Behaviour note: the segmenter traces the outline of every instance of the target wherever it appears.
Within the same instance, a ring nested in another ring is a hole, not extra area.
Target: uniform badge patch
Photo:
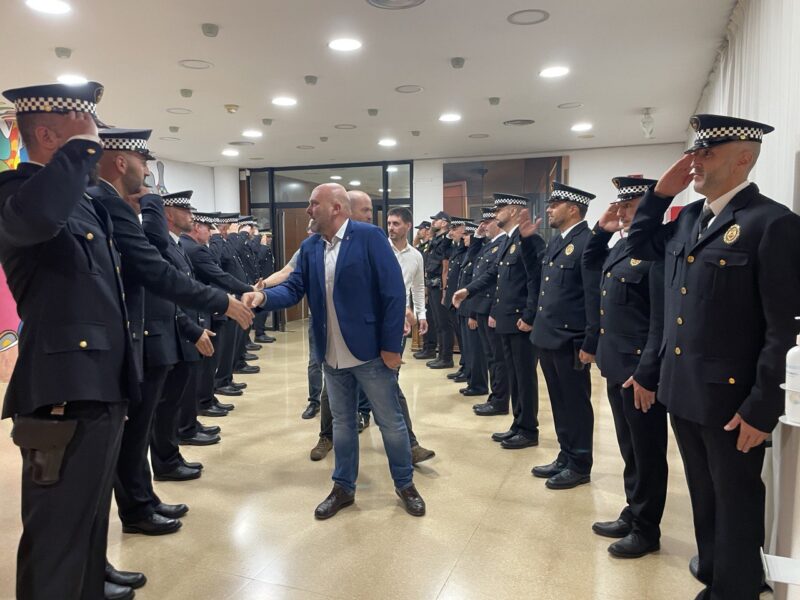
[[[509,249],[509,253],[511,254],[515,253],[516,249],[516,245],[514,244],[512,244]]]
[[[492,249],[492,252],[493,254],[497,252],[499,249],[500,248],[496,247]]]
[[[723,237],[723,240],[726,244],[730,245],[736,242],[740,236],[741,228],[739,224],[734,224],[726,231]]]
[[[565,250],[565,254],[569,256],[570,255],[574,252],[574,248],[575,249],[573,244],[569,244],[566,248]]]
[[[632,258],[631,260],[630,258],[630,264],[633,268],[634,267],[638,266],[642,262],[641,260]]]

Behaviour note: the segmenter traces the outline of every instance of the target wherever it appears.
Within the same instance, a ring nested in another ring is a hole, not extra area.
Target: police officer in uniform
[[[551,489],[567,489],[589,482],[592,462],[593,412],[591,402],[590,364],[596,352],[599,316],[599,269],[593,270],[582,267],[581,258],[591,233],[584,219],[590,202],[595,195],[554,181],[546,212],[550,226],[559,232],[549,242],[542,261],[542,277],[536,322],[530,339],[538,350],[541,367],[547,384],[560,451],[556,460],[548,465],[533,468],[534,476],[547,479],[547,487]]]
[[[662,342],[664,302],[664,273],[662,260],[646,261],[633,257],[626,237],[641,197],[656,180],[618,176],[612,180],[618,191],[617,198],[599,219],[585,247],[582,259],[585,268],[592,272],[601,270],[600,336],[598,342],[596,362],[607,383],[607,392],[614,420],[617,438],[624,463],[624,482],[626,505],[615,521],[594,523],[593,529],[598,535],[621,539],[608,547],[610,554],[622,558],[636,558],[660,549],[660,523],[667,495],[667,427],[665,407],[656,401],[660,365],[659,350]],[[610,250],[608,244],[616,231],[623,235]]]
[[[452,241],[447,235],[450,216],[443,211],[431,217],[434,236],[430,243],[427,259],[425,263],[426,277],[426,284],[431,312],[427,313],[430,322],[429,326],[436,330],[438,353],[437,358],[426,363],[431,368],[441,369],[453,367],[453,337],[454,333],[450,322],[447,308],[443,305],[443,295],[446,282],[443,278],[447,271],[447,264],[450,256]]]
[[[436,359],[437,333],[435,325],[435,315],[431,309],[430,300],[426,292],[426,303],[425,307],[429,328],[423,336],[422,348],[413,354],[414,358],[421,359]],[[426,220],[420,223],[416,228],[418,232],[414,239],[414,246],[419,250],[423,257],[423,264],[427,273],[427,265],[430,253],[431,235],[431,222]]]
[[[463,265],[465,264],[468,247],[464,242],[465,227],[468,219],[461,217],[451,217],[447,235],[451,241],[451,248],[444,281],[443,303],[449,323],[449,328],[453,333],[460,350],[460,359],[458,371],[448,374],[446,378],[459,383],[467,380],[468,375],[463,341],[461,333],[460,322],[457,309],[452,305],[452,296],[458,289],[458,283]]]
[[[0,174],[0,260],[24,326],[19,345],[19,356],[6,392],[2,418],[14,418],[12,437],[22,454],[21,510],[23,531],[18,550],[16,597],[22,600],[104,598],[106,590],[115,598],[133,598],[131,587],[105,587],[107,532],[113,480],[128,401],[137,401],[138,387],[117,252],[112,239],[113,225],[103,206],[85,195],[86,186],[103,150],[94,116],[104,88],[96,82],[75,86],[56,84],[6,90],[3,95],[15,105],[19,128],[31,160]]]
[[[692,504],[699,556],[698,577],[707,587],[697,596],[704,599],[757,599],[763,575],[759,552],[764,540],[765,489],[761,477],[765,441],[784,410],[784,395],[778,384],[783,383],[786,351],[793,345],[796,332],[794,317],[800,313],[800,217],[784,206],[762,195],[748,177],[760,153],[762,136],[774,130],[770,125],[727,116],[700,114],[689,120],[696,134],[694,145],[645,194],[632,225],[628,240],[634,256],[644,260],[665,260],[665,318],[658,400],[667,407],[684,466]],[[690,184],[706,198],[687,204],[673,222],[662,224],[664,212],[675,197]]]
[[[256,258],[259,279],[264,280],[275,272],[275,261],[272,249],[272,235],[271,231],[266,231],[261,234],[256,234],[251,242],[251,248]],[[272,343],[276,341],[276,338],[267,334],[266,329],[266,319],[270,313],[263,311],[256,314],[254,320],[255,340],[256,344],[265,343]]]
[[[464,371],[466,375],[467,386],[458,391],[466,397],[487,395],[488,391],[487,366],[486,356],[482,350],[476,315],[472,311],[472,299],[463,301],[457,309],[463,345],[461,352],[465,364]],[[485,225],[469,222],[465,223],[465,238],[468,242],[468,248],[457,284],[452,289],[456,291],[469,285],[473,279],[474,269],[485,242]]]

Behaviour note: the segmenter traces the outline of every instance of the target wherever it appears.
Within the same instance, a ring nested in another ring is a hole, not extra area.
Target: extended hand
[[[636,409],[640,410],[644,413],[648,412],[655,402],[655,391],[651,391],[643,387],[631,376],[623,385],[622,387],[627,389],[633,386],[634,392],[634,404]]]
[[[229,296],[229,303],[225,315],[235,320],[242,329],[246,329],[252,324],[253,314],[251,310],[242,302],[231,296]],[[260,294],[260,292],[251,292],[243,295],[244,299],[250,294]]]
[[[260,291],[264,289],[266,285],[266,282],[264,278],[260,278],[253,287],[255,292],[256,291]]]
[[[201,336],[195,343],[197,349],[203,357],[208,357],[212,356],[214,352],[214,348],[210,338],[216,336],[216,334],[209,330],[205,330]]]
[[[599,219],[598,223],[601,228],[607,232],[614,233],[621,230],[622,226],[618,214],[618,204],[611,204],[609,206]]]
[[[532,325],[527,324],[526,322],[521,319],[518,319],[517,324],[516,322],[517,329],[523,332],[530,332],[532,329]]]
[[[674,197],[686,188],[692,180],[691,167],[693,160],[692,154],[687,154],[671,166],[660,178],[654,189],[655,193],[661,196],[668,197]]]
[[[266,296],[263,291],[254,291],[242,294],[242,301],[247,308],[252,309],[256,308],[260,306],[265,302]]]
[[[452,301],[454,307],[459,308],[461,304],[468,296],[468,292],[466,288],[463,288],[456,291],[453,296]]]
[[[595,359],[595,355],[586,352],[580,349],[579,354],[579,359],[581,363],[585,365],[593,363]]]
[[[535,222],[531,222],[530,214],[527,209],[523,209],[520,214],[519,230],[521,237],[526,238],[531,236],[537,233],[542,220],[541,218],[537,218]]]
[[[737,449],[745,454],[751,449],[761,445],[768,437],[769,433],[763,432],[750,425],[741,417],[737,412],[733,419],[724,427],[725,431],[732,431],[739,427],[739,434],[737,442]]]
[[[387,351],[381,351],[381,357],[383,361],[387,367],[394,370],[399,369],[402,361],[400,353],[391,352]]]

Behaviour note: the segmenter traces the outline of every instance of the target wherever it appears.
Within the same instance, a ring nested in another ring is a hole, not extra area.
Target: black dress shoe
[[[184,460],[182,460],[182,465],[189,469],[198,470],[202,471],[204,467],[202,463],[198,462],[188,462]]]
[[[209,407],[201,410],[197,414],[208,417],[224,417],[228,415],[228,412],[213,405]]]
[[[209,426],[201,425],[198,427],[198,431],[206,434],[213,435],[219,434],[221,432],[221,428],[218,426]]]
[[[620,518],[615,521],[599,522],[595,522],[592,526],[592,530],[597,534],[604,537],[615,538],[624,538],[630,534],[632,530],[631,524]]]
[[[494,433],[491,435],[491,439],[496,442],[501,442],[512,437],[518,433],[510,429],[504,432]]]
[[[532,473],[535,477],[548,479],[553,476],[558,474],[566,469],[567,465],[557,460],[547,465],[537,466],[533,467]]]
[[[487,403],[484,405],[479,405],[474,408],[474,411],[477,416],[489,416],[508,415],[509,411],[508,407],[504,408],[491,403]]]
[[[432,365],[435,363],[439,362],[439,359],[437,358],[432,359],[434,360],[430,360],[426,362],[426,366],[430,367]]]
[[[181,465],[171,471],[163,474],[154,474],[153,478],[157,481],[182,481],[196,479],[201,476],[201,471],[198,469],[191,469]]]
[[[459,389],[460,393],[466,397],[479,396],[484,396],[489,392],[486,390],[481,390],[473,388],[468,387],[460,390]]]
[[[359,413],[358,420],[358,433],[362,433],[364,429],[370,425],[370,415],[363,413]]]
[[[260,372],[260,367],[252,365],[243,365],[243,366],[235,368],[233,372],[235,374],[255,374]]]
[[[342,487],[335,483],[331,492],[322,503],[317,506],[315,510],[315,517],[319,520],[324,520],[334,516],[342,509],[354,503],[355,492],[351,493],[347,491]]]
[[[549,489],[559,490],[564,489],[571,489],[580,485],[590,483],[590,474],[581,474],[569,469],[564,469],[564,470],[548,479],[545,484]]]
[[[198,431],[194,436],[187,438],[179,438],[178,443],[181,445],[206,446],[215,444],[221,441],[219,434],[208,434]]]
[[[169,534],[176,532],[180,528],[182,524],[180,520],[164,517],[158,513],[154,513],[149,516],[151,517],[135,523],[122,523],[122,529],[124,533],[138,533],[153,536]]]
[[[435,358],[436,352],[432,350],[421,350],[414,353],[413,357],[417,359],[430,359]]]
[[[457,377],[452,380],[455,383],[462,383],[467,382],[469,381],[469,377],[465,375],[462,375]]]
[[[318,404],[309,402],[306,408],[302,413],[301,418],[306,420],[314,418],[319,412],[320,408]]]
[[[218,400],[215,397],[212,401],[212,406],[225,411],[229,412],[235,409],[235,405],[231,403],[222,403]]]
[[[243,360],[248,361],[254,361],[259,359],[260,358],[256,355],[248,352],[243,355]]]
[[[658,540],[654,541],[645,539],[639,532],[632,532],[618,541],[611,544],[608,548],[608,552],[612,555],[619,558],[638,558],[660,550],[660,544]]]
[[[447,378],[452,380],[463,375],[463,370],[459,369],[459,370],[453,373],[451,373],[447,374]]]
[[[147,581],[146,577],[143,573],[137,572],[120,571],[114,568],[107,560],[105,570],[105,581],[119,586],[128,587],[132,589],[137,589],[143,587]]]
[[[426,506],[424,501],[413,484],[403,490],[395,490],[397,495],[402,500],[405,510],[411,515],[417,517],[425,516]]]
[[[185,504],[170,504],[160,503],[154,508],[155,512],[165,517],[173,519],[177,519],[184,516],[189,511],[189,507]]]
[[[262,345],[254,343],[247,343],[245,346],[245,350],[249,352],[257,351],[262,349],[263,347]]]
[[[501,441],[501,446],[505,449],[520,449],[529,447],[538,446],[538,436],[534,437],[530,437],[521,433],[519,433],[509,438],[507,438]]]
[[[429,368],[434,369],[448,369],[453,368],[454,364],[452,360],[446,361],[438,360],[428,365]]]
[[[694,555],[689,562],[689,568],[690,572],[694,578],[703,583],[699,578],[699,555]]]
[[[269,336],[265,334],[266,335],[261,335],[255,336],[255,342],[260,343],[273,343],[276,339],[276,338]]]
[[[214,393],[219,394],[225,396],[239,396],[243,395],[242,390],[230,385],[215,389]]]
[[[243,390],[247,388],[248,384],[247,383],[231,382],[230,386],[238,390]]]
[[[135,596],[135,592],[131,587],[118,585],[114,583],[106,581],[104,584],[104,600],[132,600]]]

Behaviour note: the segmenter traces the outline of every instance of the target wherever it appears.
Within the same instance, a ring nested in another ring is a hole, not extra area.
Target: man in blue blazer
[[[414,486],[409,440],[398,397],[398,384],[395,371],[400,365],[406,301],[404,282],[399,264],[383,232],[373,225],[350,221],[347,191],[339,184],[322,184],[312,191],[307,212],[313,221],[312,228],[317,232],[302,243],[297,266],[286,282],[269,290],[261,304],[267,310],[279,310],[296,304],[306,295],[312,313],[316,358],[323,365],[333,418],[333,442],[336,459],[333,475],[334,486],[330,494],[315,510],[316,519],[327,519],[354,502],[358,465],[357,384],[366,392],[381,432],[397,494],[410,515],[424,516],[426,505]]]

